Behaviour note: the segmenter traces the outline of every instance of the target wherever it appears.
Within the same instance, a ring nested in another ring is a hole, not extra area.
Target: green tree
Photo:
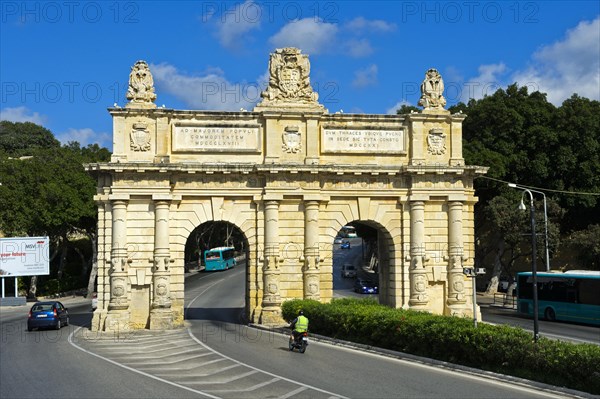
[[[593,270],[600,270],[600,225],[589,225],[585,230],[574,232],[568,240],[567,246],[571,248],[573,252],[577,254],[577,257],[583,267]]]
[[[28,155],[27,152],[35,149],[60,148],[60,143],[48,129],[30,122],[13,122],[2,120],[0,123],[0,149],[4,150],[10,156],[15,156]]]
[[[70,243],[70,237],[75,233],[95,234],[97,215],[96,207],[93,201],[93,196],[96,192],[96,183],[83,167],[84,162],[107,161],[110,155],[107,150],[94,145],[83,148],[77,143],[71,143],[62,147],[48,137],[48,130],[30,123],[3,123],[2,127],[11,127],[3,130],[1,143],[6,145],[0,148],[0,174],[2,181],[0,188],[0,231],[9,236],[39,236],[48,235],[52,243],[52,265],[57,264],[51,272],[60,281],[63,275]],[[37,287],[37,280],[34,276],[31,281],[30,294],[35,295]],[[16,158],[15,155],[27,153],[28,158]],[[22,145],[15,145],[15,136],[22,141]]]
[[[398,114],[408,114],[416,112],[420,112],[420,109],[417,107],[411,105],[405,104],[404,104],[395,112]]]
[[[522,235],[520,245],[511,238],[518,238],[502,227],[514,225],[521,234],[528,230],[528,212],[523,213],[524,220],[513,222],[509,205],[518,203],[521,192],[507,188],[500,180],[543,189],[547,197],[548,211],[550,253],[559,254],[560,235],[567,235],[575,229],[585,228],[588,224],[600,222],[600,209],[598,205],[599,195],[580,195],[580,192],[600,193],[600,160],[600,103],[574,96],[557,108],[547,101],[545,94],[538,92],[528,93],[527,88],[514,84],[480,100],[470,100],[468,104],[459,104],[450,108],[451,112],[462,112],[468,116],[463,125],[463,152],[467,164],[484,165],[490,168],[487,176],[476,180],[475,186],[479,202],[475,209],[476,249],[476,262],[485,262],[486,257],[493,255],[494,272],[513,272],[515,262],[530,262],[530,246]],[[535,197],[539,259],[544,259],[544,231],[541,198]],[[510,200],[506,205],[497,197],[504,197]],[[579,192],[573,195],[557,191]]]

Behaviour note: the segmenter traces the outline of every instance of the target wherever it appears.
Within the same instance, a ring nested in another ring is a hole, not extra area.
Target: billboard
[[[10,238],[0,238],[0,277],[13,277],[22,276],[45,275],[49,275],[49,250],[50,242],[48,237],[14,237]]]

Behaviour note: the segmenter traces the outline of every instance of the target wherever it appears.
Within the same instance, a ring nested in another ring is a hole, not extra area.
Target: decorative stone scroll
[[[154,104],[156,97],[153,78],[148,65],[145,61],[139,60],[134,65],[129,76],[129,85],[126,97],[130,102],[125,106],[128,108],[156,108],[156,104]]]
[[[301,50],[293,47],[286,47],[288,48],[278,49],[270,55],[269,68],[269,83],[267,89],[261,93],[262,101],[257,107],[298,107],[305,108],[308,106],[323,109],[322,105],[318,104],[318,94],[314,92],[310,82],[310,64],[307,55],[301,54]]]
[[[437,69],[431,68],[426,73],[425,78],[421,85],[421,97],[418,103],[426,109],[443,109],[446,104],[446,101],[443,95],[444,87],[443,79]]]

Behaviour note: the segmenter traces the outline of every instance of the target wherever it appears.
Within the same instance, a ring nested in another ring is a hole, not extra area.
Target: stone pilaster
[[[410,296],[409,303],[411,308],[416,309],[427,309],[429,300],[428,289],[428,280],[426,270],[424,266],[426,259],[424,240],[425,230],[425,226],[424,201],[413,201],[411,204],[411,226],[410,235],[411,239],[410,248],[410,255],[411,265],[409,270],[410,282]]]
[[[305,240],[304,257],[303,277],[304,285],[304,299],[320,300],[320,284],[319,265],[320,261],[319,252],[319,228],[318,224],[319,210],[319,205],[318,201],[311,200],[305,202],[305,233],[304,242]]]
[[[169,329],[173,327],[173,313],[171,308],[170,287],[170,273],[169,266],[170,262],[169,243],[169,201],[165,200],[155,200],[155,223],[153,280],[153,293],[152,308],[150,314],[150,329]]]
[[[108,313],[106,319],[106,330],[117,331],[125,331],[129,329],[129,320],[130,316],[129,307],[129,301],[130,287],[128,273],[128,264],[126,244],[127,244],[127,207],[128,201],[123,199],[113,199],[111,203],[112,205],[112,235],[111,258],[110,260],[111,268],[109,272],[110,276],[110,298],[108,308]]]
[[[280,307],[282,302],[279,290],[279,280],[280,276],[279,261],[279,202],[274,200],[267,200],[265,203],[265,253],[263,271],[264,286],[261,319],[261,323],[266,325],[273,324],[281,323],[281,311]]]
[[[463,316],[466,304],[465,287],[464,283],[465,279],[463,272],[462,264],[464,253],[462,234],[463,203],[459,201],[452,201],[448,203],[449,214],[448,217],[449,224],[448,229],[448,245],[449,249],[448,258],[448,277],[447,304],[451,315]]]

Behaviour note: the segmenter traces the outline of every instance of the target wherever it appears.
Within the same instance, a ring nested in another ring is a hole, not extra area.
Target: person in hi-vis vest
[[[300,309],[298,317],[291,322],[290,327],[292,330],[292,338],[295,339],[299,335],[303,333],[308,331],[308,328],[309,322],[308,318],[304,316],[304,312]]]

